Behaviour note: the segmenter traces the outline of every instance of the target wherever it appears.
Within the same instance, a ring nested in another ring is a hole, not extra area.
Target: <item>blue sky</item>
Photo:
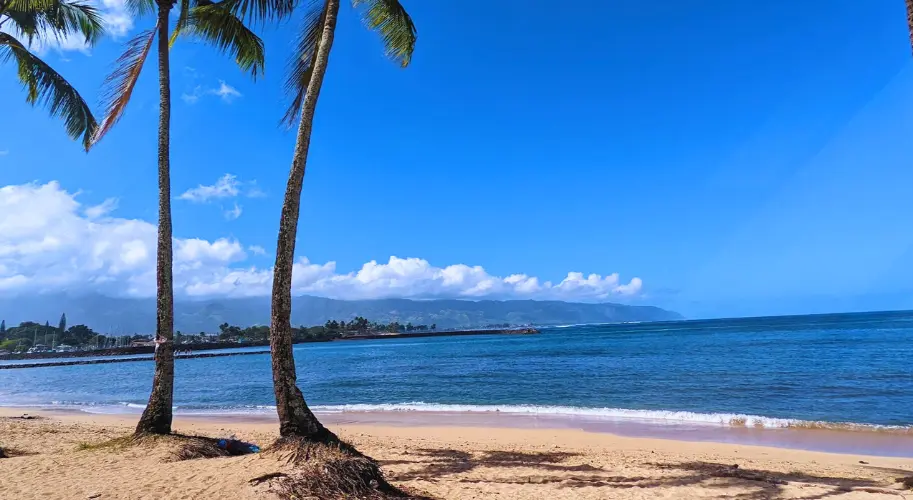
[[[404,2],[418,27],[419,41],[411,67],[404,70],[384,59],[377,36],[364,30],[351,7],[343,10],[318,111],[304,191],[297,253],[314,265],[336,262],[327,284],[373,260],[386,265],[390,256],[421,258],[420,280],[456,263],[485,268],[481,280],[520,274],[557,285],[572,272],[600,274],[600,281],[567,288],[598,290],[588,294],[548,292],[533,297],[657,304],[693,317],[793,313],[913,307],[913,69],[902,2],[823,1],[577,2],[571,10],[556,2]],[[186,40],[173,50],[172,168],[174,230],[176,238],[205,240],[221,283],[232,269],[269,269],[295,134],[277,125],[285,106],[281,87],[296,22],[264,32],[268,55],[267,76],[254,83],[214,50]],[[26,105],[11,65],[0,66],[0,85],[6,126],[0,141],[0,185],[27,191],[57,181],[45,194],[76,200],[80,206],[60,205],[73,224],[89,224],[85,209],[115,198],[98,212],[120,224],[155,221],[157,92],[152,59],[121,124],[88,156],[64,135],[62,125]],[[89,52],[46,48],[44,55],[94,103],[102,80],[126,39],[151,24],[148,19],[118,19],[123,36],[106,40]],[[351,275],[344,291],[321,287],[301,290],[333,296],[406,296],[521,297],[513,289],[408,287],[386,273],[384,280],[370,283]],[[224,197],[198,202],[179,197],[189,189],[214,185],[227,173],[236,177]],[[28,260],[21,244],[17,260],[4,260],[7,276],[33,278],[51,261]],[[6,244],[13,245],[58,227],[59,213],[48,209],[33,232],[7,231]],[[222,292],[195,274],[199,295]],[[603,277],[614,273],[622,287],[639,277],[643,285],[620,289]],[[209,248],[219,241],[238,246],[227,256]],[[122,277],[113,261],[100,266]],[[57,264],[69,253],[48,253]],[[75,276],[86,277],[86,259]]]

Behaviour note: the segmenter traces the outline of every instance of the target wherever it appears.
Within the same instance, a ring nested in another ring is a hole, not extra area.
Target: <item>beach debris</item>
[[[897,477],[896,482],[901,484],[904,489],[913,489],[913,476],[909,476],[907,477],[898,478]]]
[[[232,438],[222,439],[218,440],[217,444],[219,448],[226,451],[229,455],[236,456],[261,452],[259,446]]]
[[[867,464],[865,465],[869,464],[869,462],[861,460],[858,462],[861,464]]]
[[[708,470],[711,476],[718,477],[724,477],[735,478],[781,485],[786,485],[788,482],[761,471],[754,471],[739,469],[738,463],[733,465],[720,467],[715,470],[712,469]]]
[[[93,499],[101,497],[101,493],[92,493],[87,496],[87,499]]]
[[[3,448],[0,448],[0,459],[7,458],[9,458],[8,457],[4,451]]]
[[[248,482],[253,485],[257,485],[264,482],[274,479],[278,478],[287,477],[287,474],[279,472],[272,472],[274,473],[269,473],[250,479]]]
[[[189,436],[181,440],[183,441],[174,453],[173,460],[178,461],[201,459],[217,458],[229,456],[228,451],[220,447],[216,439],[193,436]]]

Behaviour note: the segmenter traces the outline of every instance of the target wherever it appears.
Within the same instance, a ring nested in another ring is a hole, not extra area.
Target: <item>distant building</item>
[[[155,342],[151,340],[147,341],[142,341],[138,340],[136,341],[132,341],[131,343],[131,347],[153,347],[155,346]]]

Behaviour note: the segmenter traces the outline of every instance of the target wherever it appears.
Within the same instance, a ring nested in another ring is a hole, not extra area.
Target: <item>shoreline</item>
[[[794,450],[771,447],[621,436],[578,429],[454,426],[431,422],[427,425],[353,422],[350,415],[321,417],[333,431],[379,462],[389,480],[398,485],[442,499],[506,498],[520,500],[570,500],[674,498],[900,498],[905,493],[897,479],[913,476],[913,459]],[[0,445],[10,451],[10,458],[0,460],[0,491],[12,498],[52,500],[78,498],[132,499],[139,498],[275,499],[251,487],[250,479],[284,469],[284,461],[266,454],[169,462],[163,447],[122,450],[93,446],[132,432],[137,415],[90,414],[85,412],[0,407]],[[232,436],[265,447],[279,435],[276,417],[248,416],[221,417],[180,415],[175,417],[174,432],[222,438]],[[34,419],[15,418],[25,413],[39,417]]]
[[[405,411],[326,411],[318,408],[313,411],[328,426],[365,426],[395,428],[428,429],[432,428],[555,431],[577,432],[595,436],[610,436],[614,438],[658,440],[676,443],[700,443],[771,448],[779,450],[875,457],[913,459],[913,433],[898,433],[827,428],[761,428],[690,422],[675,422],[633,418],[601,418],[572,415],[521,414],[501,412]],[[125,405],[120,412],[91,411],[91,407],[31,405],[27,406],[0,406],[0,415],[43,414],[67,418],[83,418],[131,422],[139,417],[141,407]],[[197,424],[276,425],[278,421],[274,410],[263,409],[249,412],[175,412],[175,419]]]

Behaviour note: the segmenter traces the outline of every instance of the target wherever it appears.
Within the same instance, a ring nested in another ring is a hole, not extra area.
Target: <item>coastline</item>
[[[524,414],[494,411],[460,411],[356,410],[328,409],[317,406],[314,411],[321,421],[330,426],[342,426],[424,429],[459,429],[555,431],[568,431],[624,439],[660,440],[681,443],[703,443],[740,446],[763,447],[788,451],[804,451],[859,456],[913,459],[913,432],[878,431],[873,428],[858,431],[853,428],[815,426],[772,428],[638,418],[611,418],[558,414]],[[30,406],[0,406],[0,416],[11,416],[24,414],[45,414],[57,418],[124,423],[137,419],[143,406],[130,404],[122,407]],[[278,421],[273,408],[262,408],[252,411],[176,411],[175,419],[182,422],[205,425],[215,423],[245,426],[276,426]]]
[[[790,498],[840,495],[847,498],[900,498],[898,478],[913,475],[913,459],[819,452],[750,445],[625,436],[567,428],[497,426],[497,417],[460,423],[477,425],[443,425],[444,420],[418,422],[409,415],[396,415],[399,426],[376,415],[339,414],[320,415],[327,425],[380,462],[389,478],[398,484],[442,498],[590,499],[605,498],[715,498],[742,495],[746,498]],[[82,498],[98,492],[104,498],[263,498],[250,491],[246,480],[276,465],[266,456],[233,457],[168,464],[157,461],[155,453],[77,450],[129,432],[135,423],[136,415],[91,414],[79,411],[0,407],[0,445],[19,453],[1,461],[0,490],[14,498]],[[275,438],[278,428],[275,418],[267,415],[181,416],[175,418],[175,431],[191,434],[239,438],[265,445]],[[40,417],[31,421],[14,418],[26,413]]]
[[[528,335],[539,334],[540,330],[534,327],[517,327],[513,328],[448,330],[410,333],[372,333],[360,334],[331,339],[297,340],[292,345],[316,343],[369,340],[404,339],[435,337],[449,337],[491,335]],[[137,346],[83,351],[61,352],[15,353],[0,355],[0,361],[20,361],[65,358],[96,357],[113,358],[117,356],[134,356],[144,354],[154,354],[155,350],[153,346]],[[180,344],[180,348],[192,351],[215,351],[269,347],[269,341],[257,341],[240,343],[223,342]],[[67,362],[55,364],[51,363],[17,366],[18,368],[44,366],[63,366],[88,363]],[[115,362],[146,360],[145,358],[115,358]],[[182,358],[217,357],[211,354],[207,355],[191,354]],[[231,355],[218,353],[223,356]]]

